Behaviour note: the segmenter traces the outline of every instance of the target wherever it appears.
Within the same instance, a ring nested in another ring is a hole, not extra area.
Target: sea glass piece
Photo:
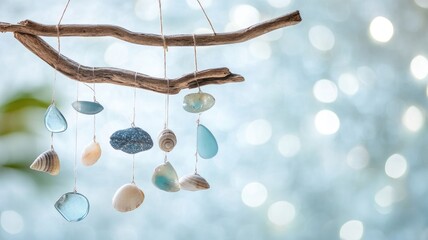
[[[132,127],[127,129],[117,131],[111,135],[110,139],[110,143],[113,148],[117,150],[120,150],[126,153],[133,154],[151,149],[153,146],[153,142],[151,136],[147,132],[140,128],[136,127]]]
[[[44,120],[46,128],[51,132],[55,133],[64,132],[67,128],[67,121],[59,110],[55,105],[53,102],[48,108],[45,114],[45,116]]]
[[[218,145],[216,140],[214,136],[204,125],[200,124],[199,124],[197,128],[197,146],[198,152],[201,157],[205,159],[208,159],[213,157],[217,154],[218,150]]]
[[[104,108],[102,105],[97,102],[85,101],[76,101],[72,103],[73,108],[78,112],[83,114],[92,115],[96,114],[102,111]]]
[[[126,212],[131,211],[139,207],[143,202],[145,198],[144,192],[140,189],[139,189],[135,183],[128,183],[119,188],[114,195],[112,201],[113,206],[117,211],[122,212]]]
[[[152,182],[155,186],[164,191],[171,192],[176,192],[180,190],[180,186],[177,174],[170,162],[163,163],[165,164],[160,165],[156,168],[152,177]]]
[[[60,197],[56,203],[55,202],[55,207],[58,211],[67,221],[72,222],[77,222],[82,220],[88,215],[90,206],[87,198],[83,195],[79,193],[75,192],[68,192]]]
[[[180,178],[179,180],[181,188],[181,189],[189,191],[195,191],[206,190],[210,188],[210,186],[208,182],[202,177],[199,174],[195,173],[193,174],[187,175]]]
[[[193,93],[189,94],[184,97],[183,106],[184,110],[191,113],[199,113],[205,111],[209,109],[215,104],[215,100],[213,96],[207,93],[201,92],[197,92],[199,93]]]

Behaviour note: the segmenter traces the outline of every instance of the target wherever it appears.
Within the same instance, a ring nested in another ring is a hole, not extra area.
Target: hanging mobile
[[[168,89],[165,100],[165,119],[164,128],[162,132],[160,133],[158,141],[160,149],[164,151],[164,163],[155,168],[152,178],[152,181],[155,186],[160,189],[167,192],[176,192],[180,190],[180,186],[177,173],[174,168],[168,160],[167,154],[174,148],[177,142],[176,136],[172,130],[168,129],[169,113],[169,80],[166,75],[166,54],[167,48],[164,36],[163,29],[162,11],[161,0],[158,0],[160,16],[160,23],[161,35],[164,41],[163,51],[164,63],[164,79],[166,80]]]
[[[135,126],[136,91],[136,87],[134,87],[133,117],[132,119],[131,128],[117,131],[111,136],[110,143],[113,148],[117,149],[129,154],[133,154],[132,179],[131,183],[126,184],[120,187],[115,193],[112,200],[112,204],[115,209],[120,212],[126,212],[134,210],[142,204],[145,198],[144,192],[135,184],[135,154],[142,151],[148,150],[153,147],[153,142],[149,134],[142,129]],[[135,81],[137,81],[137,73],[135,73]]]

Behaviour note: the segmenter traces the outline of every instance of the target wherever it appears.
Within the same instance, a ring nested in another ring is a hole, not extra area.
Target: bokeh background
[[[103,149],[102,159],[92,167],[83,167],[78,160],[77,175],[77,189],[89,199],[92,208],[86,219],[77,223],[67,223],[52,205],[62,194],[73,190],[73,161],[92,138],[92,117],[79,114],[76,126],[76,114],[70,105],[76,98],[76,82],[59,74],[56,85],[57,105],[68,120],[69,128],[65,133],[55,135],[54,144],[62,163],[61,173],[56,178],[27,168],[39,154],[50,147],[50,135],[42,123],[45,110],[50,103],[54,70],[27,50],[7,32],[0,35],[0,239],[157,239],[161,240],[186,239],[334,239],[419,240],[428,239],[428,162],[426,158],[428,135],[426,124],[428,59],[428,0],[369,1],[342,0],[246,0],[224,1],[202,0],[217,32],[232,31],[297,10],[301,11],[303,21],[298,25],[273,32],[242,44],[198,48],[199,69],[227,67],[247,78],[244,83],[202,87],[204,91],[216,96],[216,106],[202,114],[201,122],[213,132],[219,143],[220,153],[212,160],[200,159],[199,173],[211,183],[210,191],[167,193],[159,190],[150,182],[153,169],[163,162],[163,153],[157,148],[136,155],[136,182],[146,194],[146,200],[138,210],[124,214],[115,211],[111,205],[112,196],[120,186],[132,180],[132,156],[112,149],[109,144],[109,137],[114,131],[129,127],[132,116],[132,88],[104,84],[97,84],[97,99],[106,109],[97,116],[97,138]],[[84,65],[120,67],[156,76],[163,77],[162,48],[132,45],[112,38],[61,38],[62,53]],[[62,23],[115,24],[137,32],[159,33],[158,5],[156,0],[121,1],[117,0],[89,1],[72,0]],[[180,176],[193,173],[197,116],[186,112],[181,108],[184,95],[197,90],[187,90],[171,97],[170,126],[178,136],[178,145],[168,156]],[[48,0],[42,1],[0,0],[0,21],[13,23],[28,19],[48,24],[56,24],[67,1]],[[195,0],[177,1],[163,0],[165,34],[209,32],[209,27]],[[164,126],[164,95],[138,90],[136,123],[156,138]],[[176,77],[194,71],[193,48],[169,48],[168,57],[168,77]],[[92,99],[92,92],[81,84],[79,99]],[[55,47],[56,39],[44,38]],[[77,126],[77,154],[75,151]]]

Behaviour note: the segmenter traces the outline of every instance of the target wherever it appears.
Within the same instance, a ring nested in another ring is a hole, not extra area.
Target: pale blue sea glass
[[[75,192],[68,192],[60,197],[58,201],[55,203],[55,207],[58,211],[67,221],[72,222],[77,222],[82,220],[88,215],[90,206],[87,198],[83,195],[79,193]]]
[[[213,157],[217,154],[218,150],[218,145],[216,140],[214,136],[204,125],[200,124],[199,124],[197,128],[197,146],[198,152],[201,157],[205,159],[208,159]]]
[[[102,105],[97,102],[85,101],[76,101],[72,103],[73,108],[80,113],[89,115],[93,115],[98,113],[102,111],[104,109]]]
[[[132,127],[127,129],[117,131],[111,135],[110,139],[110,143],[113,148],[117,150],[121,150],[126,153],[133,154],[151,149],[153,146],[153,142],[151,136],[147,132],[140,128],[136,127]]]
[[[176,192],[180,190],[180,185],[178,177],[176,172],[172,165],[171,166],[170,162],[166,162],[156,168],[152,177],[152,182],[155,186],[164,191],[171,192]]]
[[[207,93],[201,92],[197,92],[199,93],[195,93],[189,94],[184,97],[183,106],[184,110],[191,113],[199,113],[205,111],[209,109],[215,104],[215,100],[213,96]]]
[[[46,128],[51,132],[55,133],[64,132],[67,128],[67,121],[59,110],[55,105],[53,102],[48,108],[45,114],[45,116],[44,120]]]

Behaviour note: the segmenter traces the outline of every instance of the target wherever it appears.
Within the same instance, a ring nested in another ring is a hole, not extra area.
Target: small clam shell
[[[122,212],[126,212],[131,211],[139,207],[143,202],[145,197],[144,192],[140,189],[134,183],[130,183],[124,185],[117,190],[113,197],[112,202],[113,206],[117,211]]]
[[[181,177],[179,181],[180,183],[181,189],[191,191],[196,191],[209,189],[210,187],[209,183],[202,177],[199,174],[195,173],[196,174],[192,174]]]
[[[82,164],[86,166],[90,166],[96,163],[100,157],[101,155],[101,150],[100,146],[98,142],[92,142],[92,143],[88,145],[85,149],[82,154],[81,160]]]
[[[31,169],[38,171],[45,172],[51,175],[58,175],[60,171],[60,162],[57,153],[53,150],[49,150],[39,155],[35,160],[30,166]]]
[[[159,144],[160,149],[166,152],[170,152],[175,146],[177,142],[177,140],[176,136],[172,130],[168,129],[165,129],[160,133],[158,142]]]

